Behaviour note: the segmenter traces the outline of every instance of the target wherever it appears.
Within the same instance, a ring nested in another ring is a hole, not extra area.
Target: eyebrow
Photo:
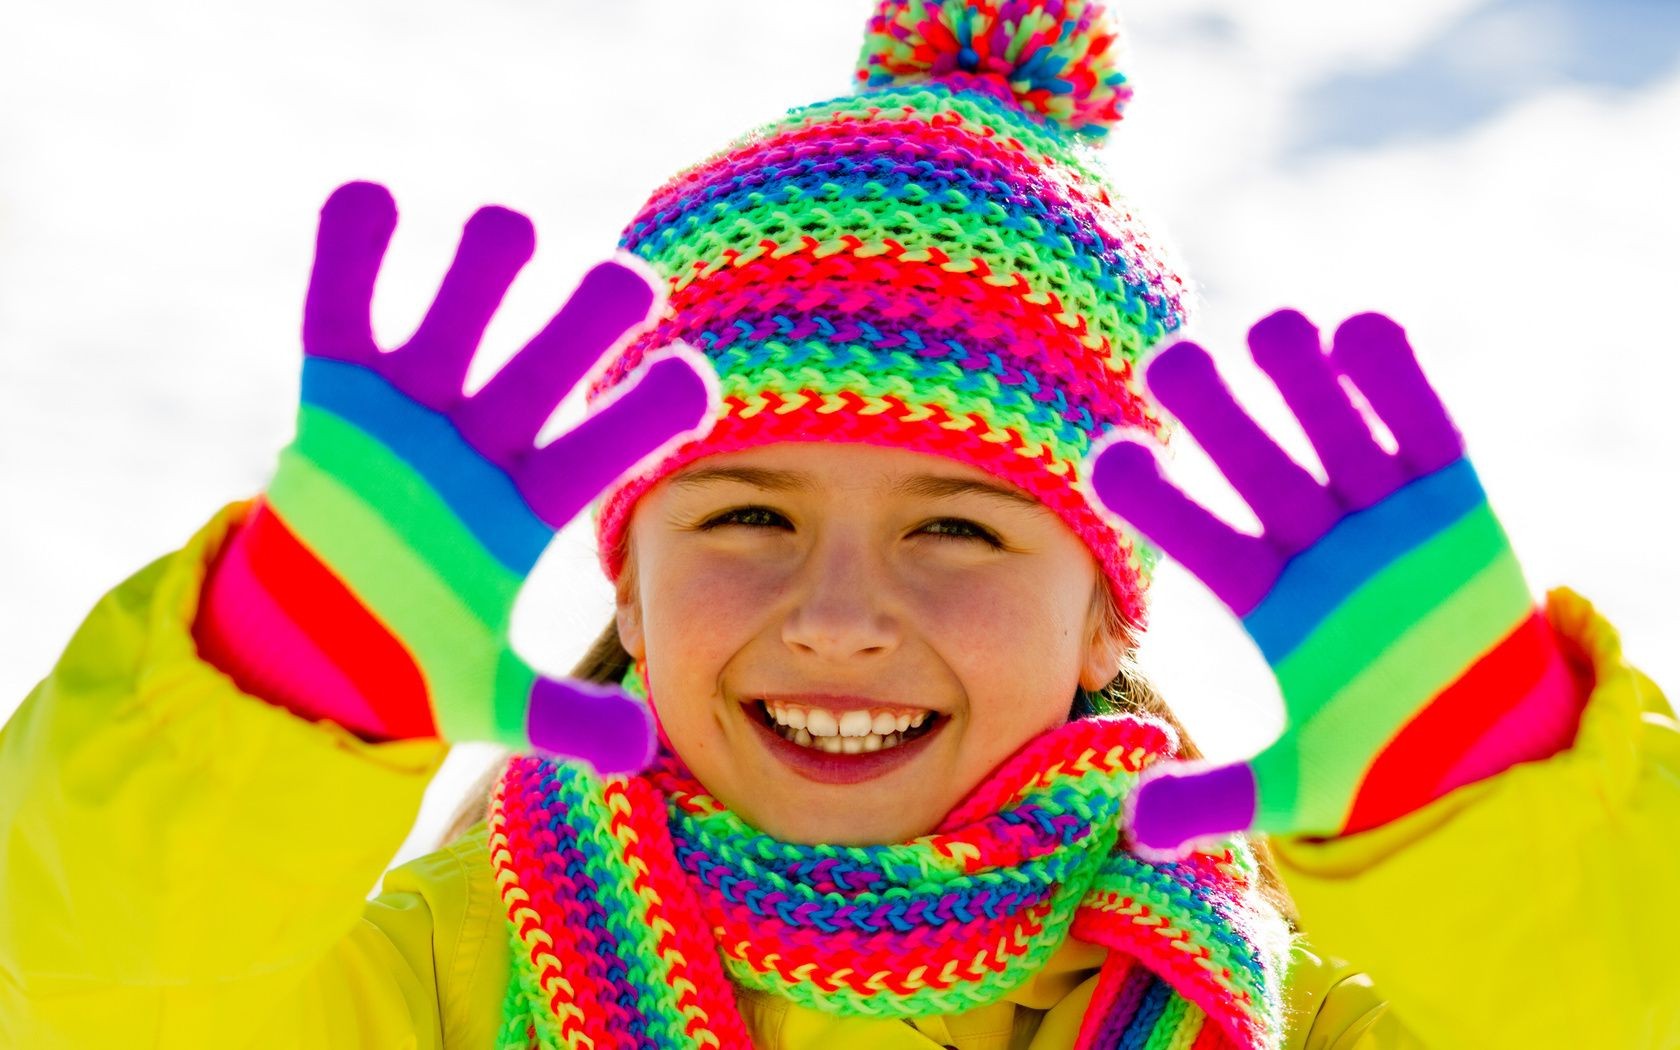
[[[1035,510],[1046,509],[1040,501],[1011,488],[975,479],[918,473],[902,479],[886,493],[891,496],[918,496],[926,498],[941,498],[964,494],[976,495]],[[716,481],[734,481],[773,491],[810,491],[816,486],[811,476],[805,472],[746,467],[711,467],[678,472],[669,479],[672,487],[692,487]]]

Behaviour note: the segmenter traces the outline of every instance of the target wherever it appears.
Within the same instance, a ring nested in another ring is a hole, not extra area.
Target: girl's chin
[[[747,821],[764,833],[782,842],[806,845],[863,846],[898,844],[929,833],[938,820],[923,821],[916,819],[911,808],[899,803],[890,815],[882,814],[879,819],[859,819],[859,815],[841,806],[794,809],[787,804],[779,805],[776,812],[761,815],[762,822]]]

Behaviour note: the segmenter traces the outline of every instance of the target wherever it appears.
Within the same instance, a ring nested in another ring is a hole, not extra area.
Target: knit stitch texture
[[[785,843],[755,831],[709,794],[668,749],[644,775],[599,778],[582,765],[523,755],[511,759],[493,793],[488,820],[492,861],[510,924],[514,964],[500,1046],[677,1048],[750,1046],[731,984],[768,992],[822,1013],[890,1019],[951,1014],[995,1002],[1029,979],[1069,935],[1110,949],[1077,1046],[1277,1046],[1282,1032],[1280,996],[1289,937],[1280,917],[1257,896],[1257,861],[1241,837],[1159,866],[1130,854],[1121,836],[1122,801],[1142,770],[1177,747],[1170,727],[1129,715],[1073,720],[1031,741],[983,782],[929,835],[898,845],[850,847]],[[623,684],[632,695],[647,696],[643,668],[632,666]]]

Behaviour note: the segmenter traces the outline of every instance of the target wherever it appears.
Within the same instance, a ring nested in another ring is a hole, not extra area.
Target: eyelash
[[[957,540],[978,539],[993,547],[1002,547],[992,533],[971,521],[958,518],[941,518],[927,524],[931,525],[942,525],[953,524],[961,526],[972,531],[973,535],[967,536],[944,533],[932,533],[937,538],[947,540]],[[768,508],[757,506],[746,506],[726,511],[707,520],[698,527],[702,530],[708,530],[723,525],[745,523],[729,520],[741,515],[753,513],[767,514],[785,521],[783,516]]]

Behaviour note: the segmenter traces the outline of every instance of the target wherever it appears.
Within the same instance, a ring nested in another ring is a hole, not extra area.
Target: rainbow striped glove
[[[1149,447],[1119,440],[1094,451],[1086,471],[1093,495],[1203,582],[1237,615],[1278,678],[1287,715],[1284,735],[1253,759],[1219,767],[1207,762],[1163,762],[1147,771],[1128,801],[1130,829],[1141,852],[1160,860],[1237,830],[1326,837],[1383,825],[1456,788],[1569,746],[1578,720],[1581,689],[1533,598],[1449,417],[1421,372],[1401,327],[1379,313],[1353,316],[1336,331],[1328,358],[1313,325],[1296,311],[1281,311],[1259,322],[1248,334],[1252,353],[1298,418],[1327,472],[1325,485],[1289,458],[1239,407],[1201,347],[1184,341],[1162,352],[1148,367],[1147,382],[1160,403],[1186,426],[1263,524],[1259,537],[1236,532],[1165,480]],[[1385,452],[1343,390],[1338,373],[1353,381],[1397,441],[1397,454]]]
[[[628,257],[596,266],[549,325],[473,396],[462,394],[466,373],[483,331],[535,244],[529,220],[505,208],[482,208],[466,225],[454,262],[418,331],[401,349],[383,353],[372,339],[369,310],[376,275],[396,222],[395,206],[384,187],[356,182],[337,189],[323,207],[305,314],[302,395],[296,438],[281,454],[277,472],[208,591],[219,635],[262,655],[286,702],[378,729],[378,736],[493,742],[587,761],[603,774],[641,770],[656,749],[652,717],[643,704],[615,688],[543,677],[512,651],[507,632],[515,597],[553,535],[626,470],[708,425],[718,401],[715,379],[701,356],[677,345],[651,359],[622,395],[545,448],[533,443],[557,404],[606,353],[651,320],[661,296],[657,279]]]

